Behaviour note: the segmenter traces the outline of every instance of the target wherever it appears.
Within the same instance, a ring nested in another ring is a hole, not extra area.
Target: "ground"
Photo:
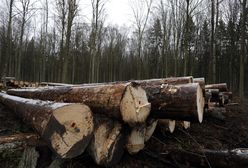
[[[186,167],[194,167],[194,163],[191,163],[189,156],[194,156],[194,160],[198,156],[202,158],[206,157],[205,160],[209,164],[202,164],[203,167],[212,167],[211,163],[203,153],[203,149],[220,150],[240,148],[248,148],[248,102],[240,103],[238,99],[232,100],[240,104],[226,107],[227,111],[225,114],[225,119],[221,120],[210,117],[205,117],[202,124],[196,123],[191,124],[191,128],[189,130],[185,130],[181,127],[177,127],[174,133],[164,132],[157,128],[153,136],[149,142],[147,142],[145,149],[139,153],[133,156],[125,153],[122,160],[119,165],[115,166],[116,168],[131,167]],[[13,112],[0,105],[0,135],[6,135],[19,132],[32,132],[32,130],[19,119],[15,116]],[[67,168],[86,167],[98,167],[93,161],[87,153],[71,160],[67,160],[63,162],[63,167]],[[11,151],[5,151],[0,153],[0,167],[8,168],[9,167],[17,167],[22,151],[15,152]],[[45,167],[49,164],[50,160],[46,162],[38,162],[40,167]],[[185,154],[187,155],[186,159],[184,158]],[[182,152],[184,155],[181,156]]]

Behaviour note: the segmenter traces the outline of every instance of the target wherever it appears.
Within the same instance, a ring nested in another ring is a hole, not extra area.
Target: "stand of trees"
[[[6,0],[0,7],[1,16],[0,25],[0,76],[14,76],[20,80],[37,81],[46,81],[72,83],[103,82],[110,81],[192,75],[196,77],[204,76],[208,82],[227,82],[230,88],[239,92],[242,97],[248,94],[248,89],[243,86],[248,86],[247,25],[247,5],[246,0],[168,0],[146,0],[142,3],[137,0],[130,1],[133,17],[133,28],[113,26],[105,23],[107,12],[105,8],[107,0],[91,0],[92,15],[90,23],[85,22],[82,16],[83,10],[79,5],[79,0],[57,0],[50,4],[48,0],[37,1],[25,0]]]

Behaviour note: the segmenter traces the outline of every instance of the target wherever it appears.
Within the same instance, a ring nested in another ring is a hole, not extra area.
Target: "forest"
[[[40,82],[59,82],[76,84],[83,83],[118,81],[124,80],[184,76],[205,77],[207,83],[217,83],[226,82],[231,90],[242,97],[248,94],[248,69],[247,43],[248,37],[247,22],[247,0],[136,0],[129,0],[132,13],[129,17],[132,22],[132,26],[124,26],[110,24],[106,22],[108,12],[105,7],[108,2],[107,0],[90,0],[91,13],[88,20],[84,18],[85,10],[78,4],[84,0],[58,0],[54,1],[48,0],[37,1],[31,0],[1,0],[0,5],[0,77],[12,76],[20,80]]]

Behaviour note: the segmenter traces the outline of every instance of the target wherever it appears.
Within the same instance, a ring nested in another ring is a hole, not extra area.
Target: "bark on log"
[[[41,138],[45,140],[49,147],[59,156],[63,158],[71,158],[81,154],[85,149],[90,141],[93,134],[93,129],[94,125],[91,111],[86,105],[80,104],[56,103],[46,101],[27,99],[0,93],[0,102],[2,103],[11,109],[24,120],[25,123],[31,124],[41,137]]]
[[[170,131],[170,133],[173,133],[175,129],[176,123],[176,121],[175,120],[163,119],[159,119],[159,125],[161,129],[162,132],[165,132]]]
[[[125,141],[122,126],[119,122],[111,120],[107,118],[102,118],[97,117],[95,120],[96,129],[95,127],[94,135],[88,148],[88,151],[91,156],[98,165],[104,166],[108,167],[117,164],[120,160],[124,152],[124,143]]]
[[[205,88],[205,78],[193,78],[193,83],[199,83],[201,87],[203,90],[204,92]]]
[[[56,101],[60,102],[79,103],[84,103],[89,106],[94,113],[104,114],[110,117],[113,117],[133,125],[144,123],[150,113],[151,104],[147,100],[146,92],[139,85],[135,83],[128,83],[124,84],[114,84],[106,85],[86,86],[64,87],[55,87],[32,89],[12,89],[7,91],[8,94],[14,95],[27,98],[46,100]]]
[[[156,79],[140,80],[135,80],[135,82],[140,84],[142,87],[148,85],[148,84],[151,85],[160,85],[164,84],[177,85],[191,83],[193,83],[193,77],[191,76],[187,76],[189,77],[174,77],[166,78]]]
[[[11,135],[0,136],[0,151],[7,149],[15,149],[19,150],[23,149],[27,146],[36,146],[40,144],[41,144],[39,140],[39,136],[37,134],[31,133],[20,133]]]
[[[219,89],[219,92],[227,92],[228,91],[227,84],[225,83],[221,83],[219,84],[215,84],[205,85],[205,89]]]
[[[152,85],[148,84],[143,86],[147,93],[149,102],[152,104],[151,113],[151,118],[168,119],[180,120],[189,121],[194,121],[198,120],[201,123],[203,119],[204,105],[204,99],[202,89],[198,83],[188,83],[190,84],[178,85]]]

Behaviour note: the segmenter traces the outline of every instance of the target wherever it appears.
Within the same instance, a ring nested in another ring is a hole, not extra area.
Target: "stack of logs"
[[[125,150],[132,154],[136,154],[145,147],[145,143],[150,139],[157,125],[173,133],[177,122],[186,129],[190,127],[190,122],[202,122],[204,111],[209,113],[213,111],[217,104],[222,107],[231,99],[231,92],[228,92],[226,84],[221,84],[205,85],[205,78],[195,78],[191,77],[179,77],[159,79],[142,80],[125,82],[100,83],[90,84],[73,85],[50,83],[46,83],[47,87],[12,89],[7,90],[7,92],[0,92],[0,102],[12,110],[27,123],[31,125],[40,138],[36,138],[37,144],[40,140],[45,142],[55,154],[61,158],[72,158],[81,154],[86,150],[98,165],[107,166],[111,166],[117,164],[120,160]],[[6,141],[0,141],[5,143],[16,140],[13,137]],[[21,139],[26,142],[25,136]]]

